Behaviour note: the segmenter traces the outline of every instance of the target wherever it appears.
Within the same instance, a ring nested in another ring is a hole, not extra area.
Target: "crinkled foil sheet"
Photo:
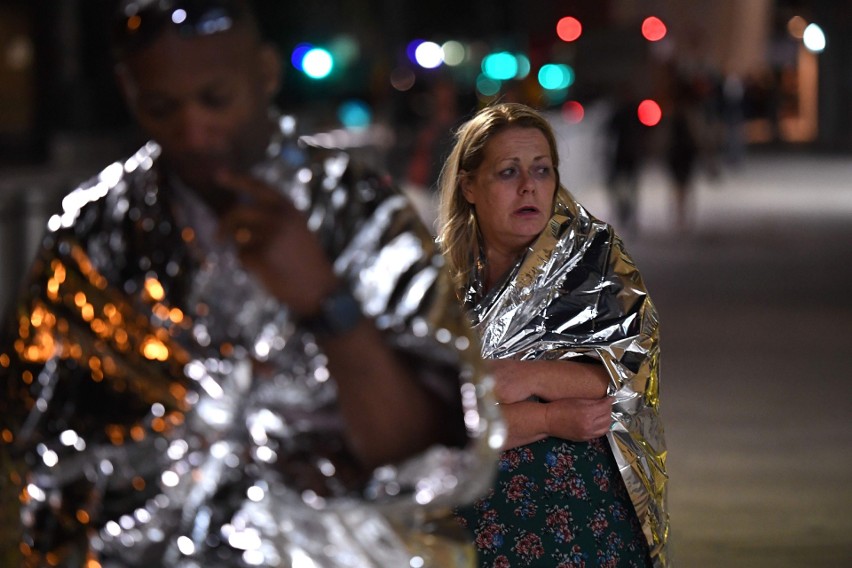
[[[544,359],[553,360],[590,357],[602,362],[610,376],[610,395],[614,397],[612,426],[607,436],[648,541],[655,566],[666,566],[669,523],[666,507],[666,448],[659,413],[659,324],[657,314],[638,270],[611,227],[590,215],[564,187],[559,189],[555,211],[548,226],[502,283],[483,297],[480,279],[476,274],[464,298],[480,337],[483,356],[487,358]]]
[[[488,488],[504,432],[465,316],[444,282],[441,258],[413,209],[381,179],[359,171],[345,152],[312,148],[296,141],[293,119],[281,117],[282,136],[270,145],[270,158],[256,172],[291,198],[336,261],[334,266],[395,349],[411,360],[425,386],[448,400],[461,399],[467,443],[462,447],[435,446],[406,462],[364,472],[348,451],[326,358],[312,336],[299,329],[280,305],[242,268],[228,245],[202,247],[211,230],[198,220],[198,205],[161,180],[158,145],[149,143],[124,163],[115,163],[64,198],[62,212],[50,219],[46,236],[0,356],[0,453],[17,467],[3,483],[18,488],[23,532],[19,546],[25,566],[147,567],[278,566],[310,567],[467,566],[474,552],[449,515],[453,506],[472,500]]]

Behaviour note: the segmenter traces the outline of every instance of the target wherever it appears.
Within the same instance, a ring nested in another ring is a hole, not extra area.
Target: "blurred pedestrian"
[[[667,561],[666,453],[659,413],[659,369],[658,318],[640,274],[612,227],[591,216],[559,182],[557,144],[550,124],[539,113],[522,104],[498,104],[484,108],[458,130],[454,148],[442,171],[438,238],[456,289],[480,337],[483,356],[492,363],[497,398],[509,428],[495,484],[487,495],[457,512],[479,550],[479,566],[665,566]]]
[[[450,507],[470,500],[487,488],[501,431],[466,320],[440,275],[441,256],[410,204],[380,176],[355,163],[345,151],[315,147],[298,137],[298,121],[272,107],[280,72],[278,53],[259,36],[254,14],[243,0],[124,0],[118,8],[114,39],[118,76],[130,110],[150,140],[125,161],[112,164],[64,198],[62,211],[53,217],[0,354],[0,454],[13,460],[21,505],[23,565],[127,567],[269,566],[464,566],[473,553],[470,544],[442,533]]]
[[[606,126],[607,142],[607,165],[606,184],[614,215],[615,224],[625,233],[634,235],[639,231],[638,210],[640,175],[647,143],[646,128],[639,120],[637,114],[638,100],[627,90],[621,90]]]
[[[450,145],[452,131],[459,121],[458,98],[457,87],[451,79],[438,79],[431,86],[427,96],[420,99],[425,107],[424,112],[424,119],[417,133],[409,161],[406,176],[407,182],[424,191],[432,192],[435,188],[442,164]]]
[[[745,83],[735,72],[725,76],[723,87],[722,110],[724,125],[724,144],[725,156],[727,165],[736,168],[742,166],[746,153],[745,124]]]
[[[688,84],[679,81],[675,87],[671,108],[667,119],[668,131],[668,139],[665,162],[672,182],[674,224],[678,232],[686,232],[693,222],[693,205],[696,168],[700,152],[703,133],[701,112],[694,93]]]

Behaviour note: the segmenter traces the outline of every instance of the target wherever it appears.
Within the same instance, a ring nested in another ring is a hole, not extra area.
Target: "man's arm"
[[[336,336],[317,337],[329,358],[329,369],[339,388],[339,402],[352,448],[365,465],[372,466],[398,460],[417,453],[430,445],[461,439],[464,428],[460,407],[453,408],[419,383],[410,365],[387,344],[370,319],[364,317],[354,328]],[[334,273],[332,266],[315,234],[307,228],[305,217],[286,198],[262,182],[250,177],[223,174],[220,181],[244,199],[221,219],[223,237],[235,239],[242,264],[255,275],[276,298],[291,309],[297,321],[311,318],[320,312],[323,302],[344,285]]]

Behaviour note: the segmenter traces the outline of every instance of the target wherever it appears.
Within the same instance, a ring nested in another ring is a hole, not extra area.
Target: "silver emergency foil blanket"
[[[323,350],[241,266],[232,247],[215,239],[215,221],[190,191],[163,175],[156,143],[147,144],[125,162],[114,164],[64,198],[62,212],[52,217],[24,297],[14,315],[12,339],[0,349],[0,452],[19,466],[6,481],[18,485],[23,531],[20,546],[26,566],[212,567],[216,566],[347,567],[468,566],[474,552],[450,515],[453,507],[476,498],[489,487],[505,432],[467,320],[444,281],[441,257],[413,209],[382,179],[359,170],[344,152],[313,148],[298,142],[292,118],[280,117],[282,134],[270,146],[270,157],[255,173],[291,197],[334,260],[334,268],[390,343],[415,368],[423,385],[460,410],[446,420],[459,420],[460,447],[435,446],[403,463],[365,472],[347,448],[333,380]]]
[[[478,264],[464,298],[480,340],[484,358],[532,360],[563,360],[589,356],[601,362],[610,376],[609,394],[614,397],[612,426],[607,436],[646,536],[655,566],[665,566],[669,523],[666,508],[666,449],[663,429],[659,416],[659,350],[658,317],[639,272],[612,227],[590,215],[566,189],[560,187],[554,212],[546,228],[502,282],[485,295],[483,291],[482,261]]]

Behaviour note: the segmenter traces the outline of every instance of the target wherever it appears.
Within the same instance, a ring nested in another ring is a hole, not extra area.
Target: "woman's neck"
[[[485,251],[485,262],[484,279],[485,291],[488,292],[505,277],[509,270],[515,265],[525,249],[509,251],[488,247],[486,244]]]

